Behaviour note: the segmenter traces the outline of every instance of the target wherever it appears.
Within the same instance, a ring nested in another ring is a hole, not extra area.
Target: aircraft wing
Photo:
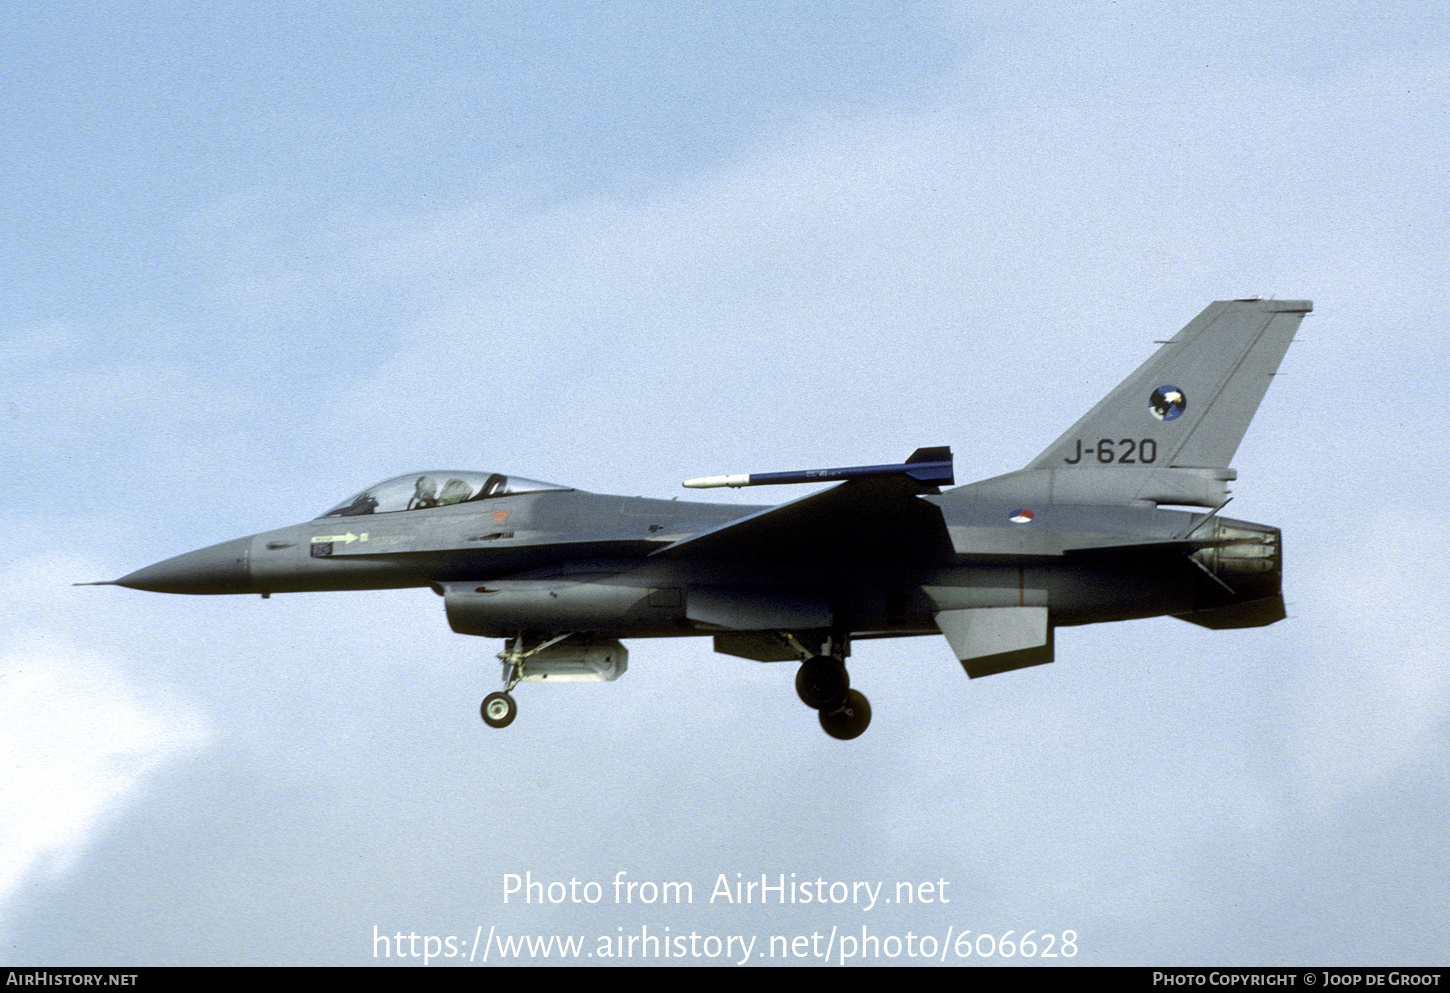
[[[905,475],[859,478],[685,538],[652,553],[653,558],[739,560],[788,559],[817,562],[909,559],[916,562],[936,559],[953,560],[953,547],[939,508],[917,496],[933,490]]]

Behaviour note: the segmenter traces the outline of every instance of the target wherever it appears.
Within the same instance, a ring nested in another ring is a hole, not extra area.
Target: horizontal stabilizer
[[[1268,626],[1286,617],[1285,603],[1281,593],[1274,596],[1174,615],[1178,618],[1208,628],[1218,630]]]

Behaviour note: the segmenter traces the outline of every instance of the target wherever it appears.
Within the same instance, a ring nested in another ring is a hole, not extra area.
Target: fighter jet
[[[1167,614],[1210,629],[1265,626],[1283,618],[1281,535],[1276,527],[1225,518],[1231,460],[1310,303],[1256,299],[1214,302],[1023,469],[956,488],[948,447],[921,447],[902,463],[705,477],[684,482],[691,488],[833,482],[838,485],[772,507],[604,495],[516,476],[468,471],[416,471],[371,486],[309,521],[183,554],[101,585],[184,594],[248,594],[428,587],[440,596],[453,631],[502,640],[502,690],[488,694],[480,707],[484,722],[501,729],[516,718],[514,690],[521,681],[614,680],[627,669],[626,638],[709,636],[716,652],[760,662],[795,662],[795,690],[831,737],[852,740],[872,719],[868,701],[850,682],[846,664],[854,641],[941,634],[971,679],[1054,661],[1057,628]]]

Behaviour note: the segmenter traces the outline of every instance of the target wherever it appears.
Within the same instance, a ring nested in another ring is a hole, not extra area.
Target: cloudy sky
[[[7,6],[0,15],[3,78],[0,552],[0,960],[29,964],[398,964],[439,937],[430,966],[457,963],[479,935],[581,935],[586,962],[602,962],[600,936],[692,936],[700,962],[770,959],[771,937],[876,937],[880,964],[974,940],[975,954],[1030,931],[1086,964],[1443,964],[1447,946],[1450,570],[1434,536],[1446,519],[1446,407],[1450,23],[1438,4],[865,3],[169,4],[148,3]],[[672,497],[688,476],[895,461],[920,445],[953,445],[959,482],[1019,468],[1211,300],[1253,295],[1316,301],[1238,456],[1233,515],[1283,527],[1289,619],[1263,630],[1214,632],[1167,619],[1063,630],[1054,665],[969,682],[941,638],[858,644],[851,668],[876,717],[859,741],[831,741],[793,694],[791,668],[715,656],[704,639],[630,643],[630,671],[616,684],[520,687],[518,721],[504,732],[482,726],[476,703],[497,685],[496,643],[454,635],[428,590],[210,598],[86,586],[190,549],[310,518],[374,481],[424,467],[503,471],[604,492]],[[825,904],[726,904],[717,882],[821,882]],[[600,884],[598,903],[505,897],[507,877]],[[931,904],[830,902],[835,883],[909,884]],[[693,884],[693,904],[615,902],[618,878]]]

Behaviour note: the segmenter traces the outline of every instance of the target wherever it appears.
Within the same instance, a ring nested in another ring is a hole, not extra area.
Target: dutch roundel
[[[1182,390],[1172,385],[1165,385],[1159,387],[1152,392],[1149,399],[1150,410],[1154,417],[1161,421],[1171,421],[1177,419],[1186,410],[1186,397]]]

